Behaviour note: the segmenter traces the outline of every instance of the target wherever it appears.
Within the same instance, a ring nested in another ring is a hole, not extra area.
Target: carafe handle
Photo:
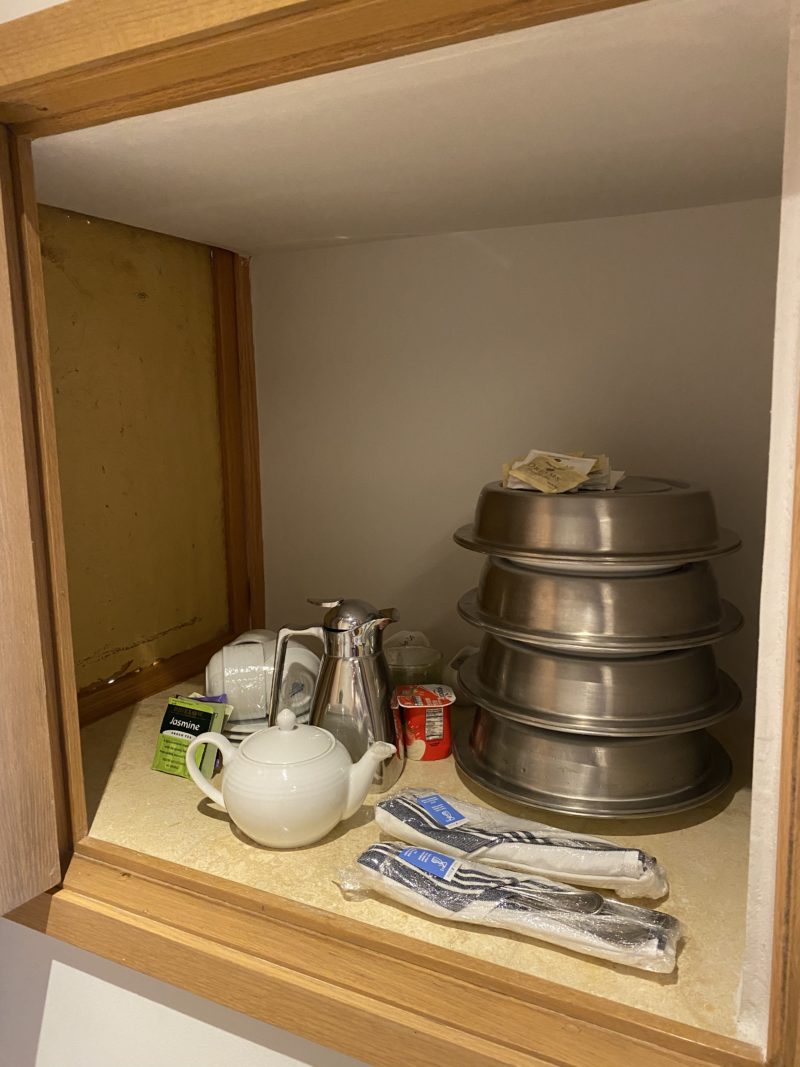
[[[307,635],[316,637],[324,644],[324,632],[322,626],[316,625],[302,629],[282,628],[278,632],[273,673],[268,722],[270,726],[275,725],[278,712],[281,706],[280,699],[280,694],[287,644],[290,637]]]

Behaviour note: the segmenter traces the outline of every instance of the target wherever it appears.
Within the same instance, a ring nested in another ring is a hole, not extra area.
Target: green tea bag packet
[[[191,741],[205,732],[219,732],[226,717],[232,709],[230,705],[203,701],[187,697],[175,696],[169,700],[159,733],[152,769],[166,773],[188,778],[185,759],[186,751]],[[214,747],[204,745],[197,751],[197,762],[202,774],[210,779],[214,770],[216,751]]]

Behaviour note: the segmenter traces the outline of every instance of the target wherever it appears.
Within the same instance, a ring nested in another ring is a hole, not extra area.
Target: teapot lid
[[[329,600],[311,599],[310,602],[329,609],[323,619],[323,625],[326,629],[340,631],[347,631],[359,628],[366,623],[380,618],[382,613],[366,601],[355,599],[333,599]]]
[[[295,714],[289,709],[284,709],[277,715],[277,725],[259,730],[244,740],[239,748],[239,752],[254,762],[266,764],[288,765],[309,761],[325,755],[333,749],[336,741],[330,733],[320,728],[297,723]]]

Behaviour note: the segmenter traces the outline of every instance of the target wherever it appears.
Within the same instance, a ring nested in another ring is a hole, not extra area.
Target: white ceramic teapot
[[[237,749],[221,734],[212,732],[202,734],[192,741],[186,750],[186,765],[190,776],[203,793],[227,811],[236,826],[256,842],[274,848],[295,848],[310,844],[322,838],[340,822],[356,813],[367,794],[377,766],[396,751],[389,742],[374,742],[358,762],[353,764],[346,748],[325,729],[298,724],[292,711],[284,708],[277,717],[277,725],[262,729],[248,737]],[[196,762],[196,750],[202,744],[213,744],[221,751],[224,767],[221,793],[201,774]]]

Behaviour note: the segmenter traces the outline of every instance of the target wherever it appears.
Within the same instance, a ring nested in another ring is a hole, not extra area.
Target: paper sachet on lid
[[[504,465],[502,485],[507,488],[533,490],[551,494],[583,490],[613,489],[624,477],[624,472],[611,470],[608,456],[587,456],[583,454],[564,454],[533,449],[526,456]]]
[[[378,803],[374,814],[380,829],[392,838],[435,849],[456,856],[469,856],[505,870],[541,875],[580,886],[591,886],[611,890],[622,898],[659,899],[668,893],[667,873],[654,857],[640,849],[514,817],[498,811],[429,790],[409,788],[390,795]]]
[[[578,487],[580,491],[595,490],[613,490],[625,476],[625,472],[612,470],[609,457],[605,455],[595,456],[595,463],[586,481]]]

